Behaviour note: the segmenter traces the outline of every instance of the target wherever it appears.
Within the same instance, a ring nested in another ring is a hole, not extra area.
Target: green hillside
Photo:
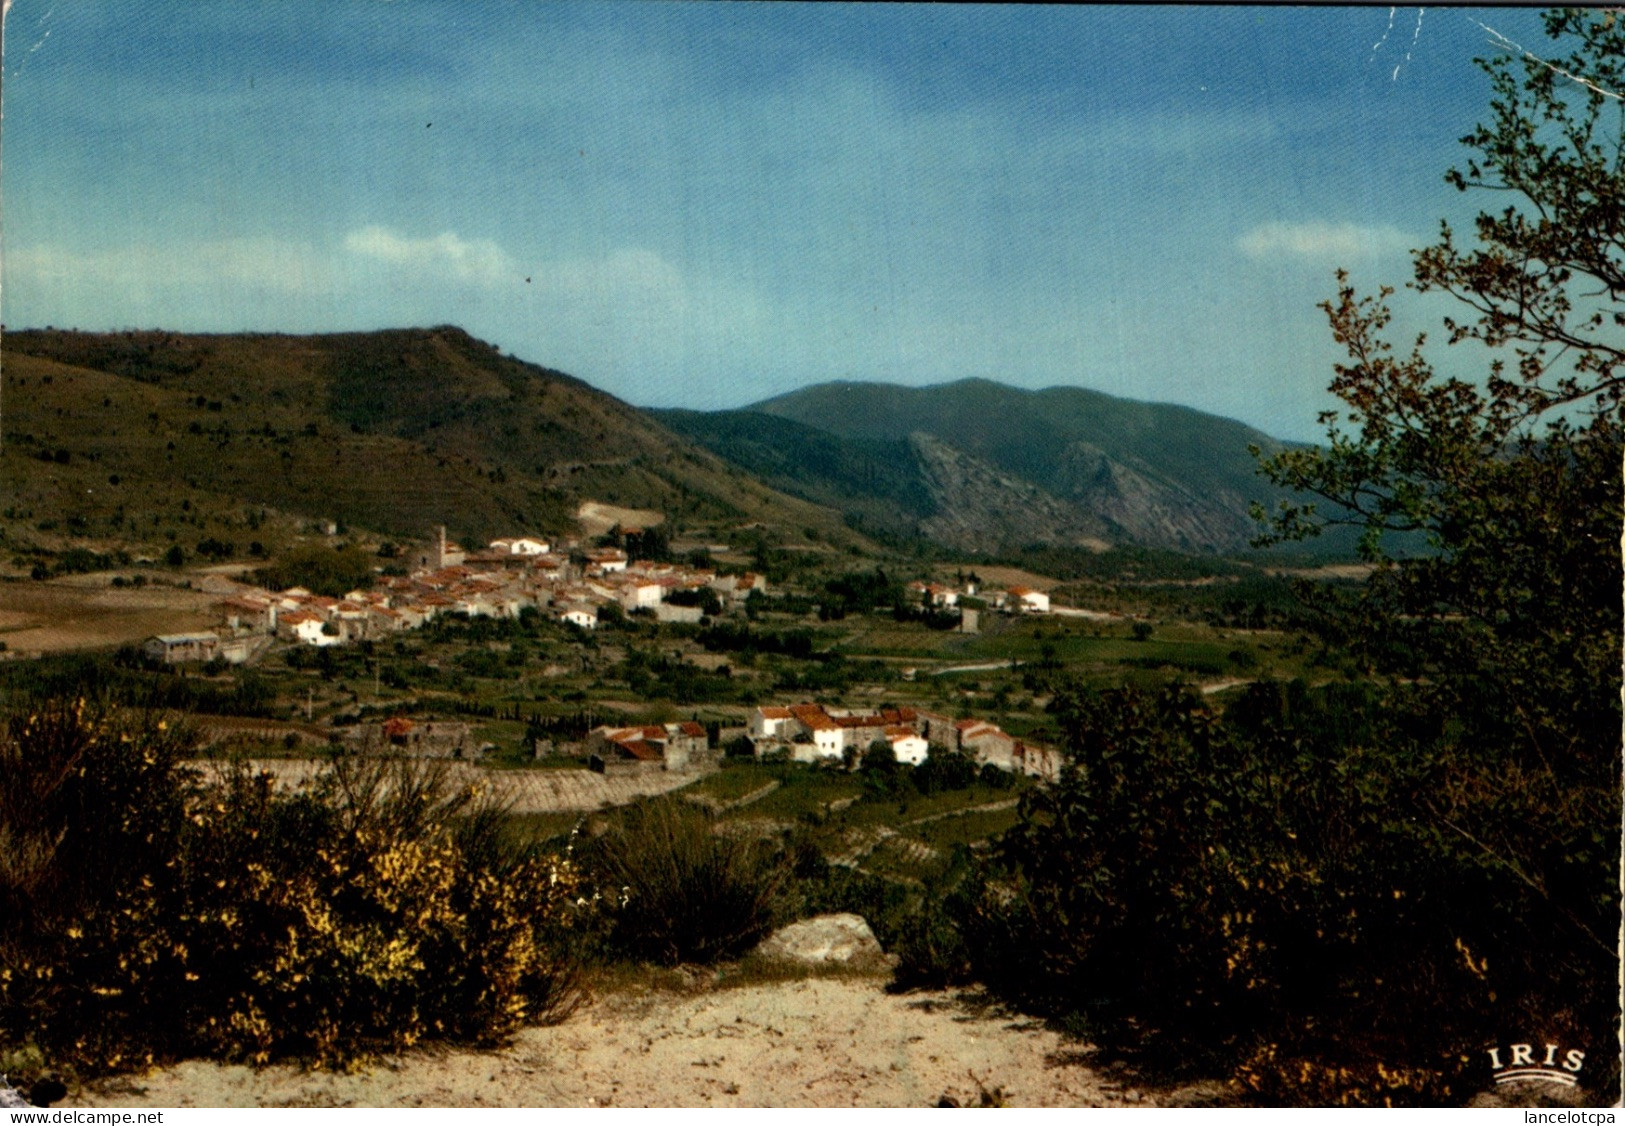
[[[390,536],[418,537],[439,522],[472,541],[521,529],[558,535],[573,529],[575,508],[584,500],[662,511],[678,527],[721,534],[751,523],[799,537],[810,527],[838,541],[854,539],[835,512],[775,492],[650,420],[647,415],[569,376],[508,357],[454,327],[315,336],[19,331],[4,335],[4,519],[13,539],[87,538],[110,544],[185,543],[205,534],[245,546],[280,515],[341,522]]]
[[[924,433],[989,467],[1013,476],[1080,510],[1080,517],[1102,520],[1114,539],[1185,549],[1234,549],[1244,546],[1254,529],[1247,510],[1251,501],[1271,499],[1272,491],[1257,475],[1250,445],[1272,454],[1283,444],[1243,424],[1181,406],[1130,401],[1081,388],[1059,387],[1030,392],[977,378],[920,388],[861,382],[829,382],[757,403],[750,410],[788,419],[852,442],[899,442]]]
[[[850,439],[897,440],[921,430],[1062,496],[1076,487],[1075,447],[1082,442],[1117,460],[1199,489],[1215,486],[1240,493],[1261,491],[1249,444],[1273,454],[1283,443],[1241,423],[1178,405],[1133,401],[1082,388],[1061,386],[1031,392],[978,378],[919,388],[863,382],[829,382],[756,403],[749,409],[786,418]]]
[[[787,418],[753,411],[705,412],[671,409],[648,412],[666,427],[716,453],[782,491],[859,516],[865,527],[889,528],[896,534],[912,534],[920,520],[936,514],[937,506],[919,472],[914,453],[906,439],[847,439]]]

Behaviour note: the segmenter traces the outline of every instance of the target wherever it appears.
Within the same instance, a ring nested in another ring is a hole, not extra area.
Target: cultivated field
[[[9,651],[29,655],[138,642],[155,634],[208,629],[219,620],[213,605],[219,597],[195,591],[162,586],[112,588],[103,576],[77,576],[40,582],[33,581],[0,583],[0,637]]]
[[[492,770],[461,762],[449,764],[448,783],[455,787],[474,785],[490,788],[493,797],[507,805],[514,814],[590,812],[667,792],[692,783],[700,777],[699,773],[662,771],[616,778],[581,769],[529,770]],[[250,769],[269,771],[280,785],[292,787],[308,785],[326,764],[324,759],[250,759]],[[224,764],[211,759],[206,767],[220,770]]]

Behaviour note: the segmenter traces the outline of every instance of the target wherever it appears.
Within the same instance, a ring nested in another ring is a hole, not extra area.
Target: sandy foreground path
[[[193,1062],[87,1088],[61,1106],[100,1107],[459,1107],[463,1106],[784,1107],[928,1107],[946,1095],[974,1107],[982,1090],[1002,1089],[1004,1103],[1014,1106],[1148,1105],[1150,1096],[1121,1086],[1087,1064],[1087,1048],[1028,1021],[980,1011],[953,992],[886,993],[881,978],[815,978],[694,993],[637,992],[603,995],[559,1027],[525,1030],[504,1050],[427,1052],[398,1057],[361,1075],[318,1074],[281,1066],[257,1072],[244,1067]]]

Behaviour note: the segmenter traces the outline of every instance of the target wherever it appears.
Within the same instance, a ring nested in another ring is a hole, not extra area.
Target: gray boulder
[[[781,928],[760,943],[753,953],[768,960],[814,965],[880,962],[886,956],[866,921],[856,914],[842,913],[824,915],[802,920]]]

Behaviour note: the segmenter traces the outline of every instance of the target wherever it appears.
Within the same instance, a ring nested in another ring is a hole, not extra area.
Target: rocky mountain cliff
[[[927,387],[845,382],[816,385],[732,413],[658,412],[667,425],[782,489],[841,509],[866,531],[918,534],[959,550],[992,551],[1036,543],[1098,546],[1131,543],[1188,551],[1243,550],[1256,530],[1248,511],[1252,501],[1272,502],[1278,494],[1257,474],[1252,446],[1269,455],[1283,444],[1240,423],[1179,406],[1129,401],[1076,387],[1026,391],[981,379]]]

